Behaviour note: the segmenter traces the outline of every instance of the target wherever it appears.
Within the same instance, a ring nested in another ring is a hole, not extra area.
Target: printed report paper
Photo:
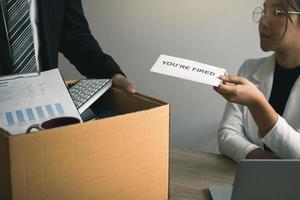
[[[70,96],[58,69],[55,69],[42,72],[37,76],[30,76],[26,77],[22,75],[22,78],[8,79],[6,80],[2,78],[0,80],[0,128],[8,131],[12,135],[16,135],[27,132],[25,131],[29,126],[51,118],[62,116],[72,116],[81,119],[79,114]]]
[[[150,71],[162,74],[180,78],[189,80],[206,84],[214,86],[218,86],[219,85],[221,81],[218,77],[225,74],[226,70],[225,69],[209,65],[194,61],[186,59],[165,55],[161,54],[158,59],[153,66]]]

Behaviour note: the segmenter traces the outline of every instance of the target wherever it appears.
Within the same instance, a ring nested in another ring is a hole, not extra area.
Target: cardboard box
[[[108,108],[121,113],[117,116],[54,129],[16,136],[10,136],[4,131],[0,130],[0,199],[27,200],[109,200],[117,199],[124,200],[168,200],[169,171],[169,104],[141,95],[130,95],[120,89],[112,88],[102,97],[102,103]]]

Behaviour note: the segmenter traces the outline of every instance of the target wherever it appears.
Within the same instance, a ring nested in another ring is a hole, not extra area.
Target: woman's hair
[[[300,0],[280,0],[280,3],[284,11],[287,12],[292,10],[293,11],[300,11]],[[286,17],[286,25],[285,30],[282,37],[284,37],[285,34],[287,30],[288,26],[288,21],[290,21],[293,25],[293,22],[291,16],[287,14]],[[300,23],[300,20],[299,21]]]

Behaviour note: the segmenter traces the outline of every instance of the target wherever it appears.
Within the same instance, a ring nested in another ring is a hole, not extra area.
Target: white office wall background
[[[266,56],[259,48],[258,25],[252,22],[252,12],[254,8],[263,4],[264,0],[160,0],[83,0],[84,9],[90,24],[91,30],[105,52],[113,56],[131,81],[141,93],[169,102],[171,107],[171,122],[170,143],[172,148],[184,148],[210,152],[218,152],[217,143],[217,131],[225,106],[225,100],[215,93],[211,86],[156,74],[148,71],[161,53],[193,60],[228,69],[229,73],[236,74],[239,67],[245,59],[257,57]],[[60,55],[60,67],[65,79],[75,79],[81,77],[75,69]]]

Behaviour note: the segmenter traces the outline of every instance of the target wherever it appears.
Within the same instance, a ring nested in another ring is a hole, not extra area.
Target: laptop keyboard
[[[112,80],[110,79],[81,79],[72,86],[69,88],[69,92],[75,105],[78,110],[80,114],[96,101],[99,97],[107,91],[112,85]]]

